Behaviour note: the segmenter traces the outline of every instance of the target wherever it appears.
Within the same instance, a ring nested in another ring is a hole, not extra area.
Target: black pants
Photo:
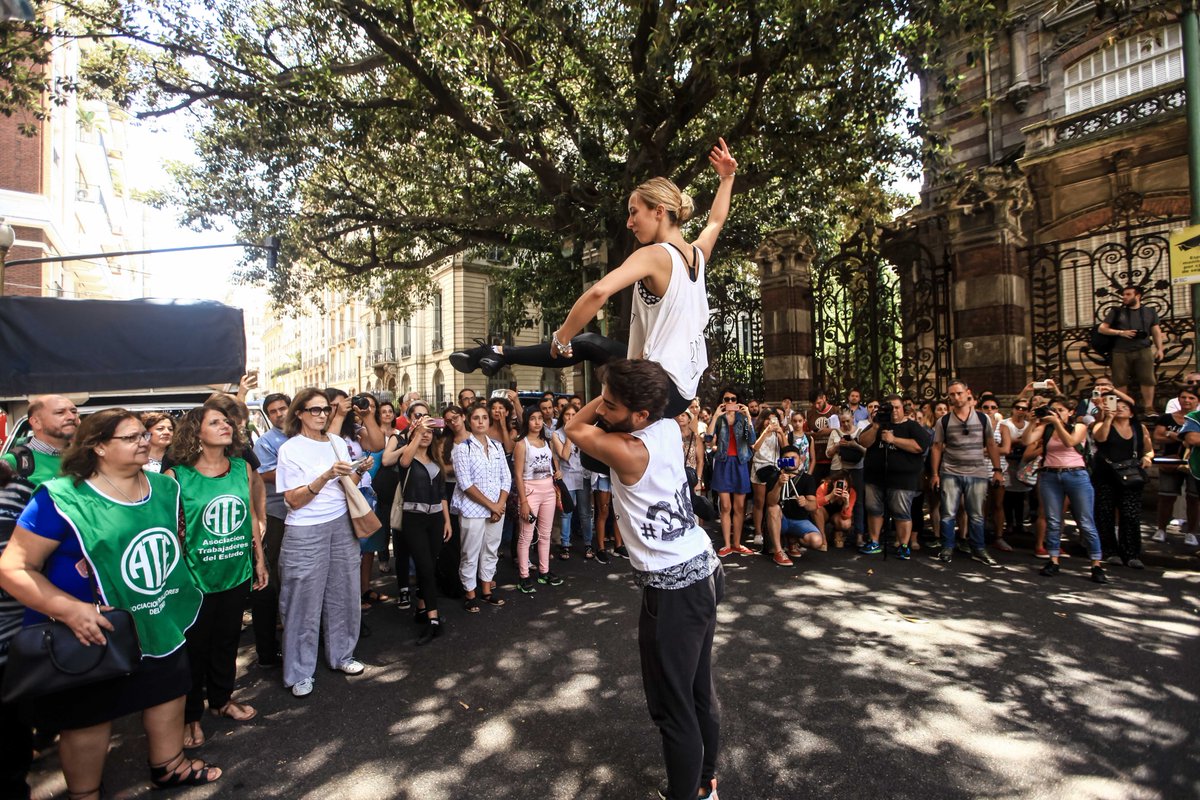
[[[1005,493],[1003,504],[1006,525],[1011,533],[1023,533],[1025,529],[1025,504],[1028,496],[1037,492],[1025,491],[1015,491],[1009,490]]]
[[[711,651],[715,629],[717,607],[724,593],[723,569],[719,566],[714,574],[683,589],[667,590],[648,588],[643,590],[638,636],[644,689],[651,718],[660,730],[668,780],[668,799],[673,800],[694,800],[699,789],[707,786],[714,777],[720,738],[720,709],[711,668]]]
[[[1106,556],[1115,554],[1124,561],[1134,558],[1140,558],[1141,550],[1140,524],[1143,486],[1139,485],[1133,489],[1122,487],[1104,480],[1096,480],[1095,486],[1094,517],[1103,552]],[[1116,518],[1118,513],[1120,518],[1118,527]]]
[[[274,662],[281,651],[277,633],[280,579],[278,565],[279,557],[284,531],[284,520],[268,515],[266,529],[264,535],[263,547],[269,573],[269,585],[263,589],[251,592],[251,607],[253,628],[258,659],[267,662]]]
[[[242,615],[251,586],[249,580],[229,590],[205,594],[197,620],[186,633],[188,655],[192,673],[192,686],[187,696],[185,708],[185,722],[197,722],[202,718],[206,699],[210,708],[220,709],[230,701],[235,682],[237,649],[241,631]]]
[[[445,522],[442,513],[430,514],[405,511],[402,530],[407,550],[415,564],[418,589],[417,597],[423,601],[426,609],[430,611],[437,611],[437,583],[436,564],[442,547]]]
[[[24,720],[16,704],[0,704],[0,797],[16,800],[28,800],[32,794],[26,779],[32,762],[33,738],[31,728]],[[0,663],[0,686],[3,682],[6,665]]]

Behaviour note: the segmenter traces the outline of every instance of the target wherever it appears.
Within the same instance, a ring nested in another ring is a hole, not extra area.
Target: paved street
[[[1040,563],[1025,553],[997,554],[1005,568],[991,571],[960,556],[948,570],[924,553],[907,563],[846,552],[808,553],[793,571],[780,569],[761,558],[732,559],[714,655],[724,716],[720,785],[723,800],[934,797],[1175,798],[1199,796],[1200,663],[1200,572],[1111,569],[1112,584],[1102,587],[1085,580],[1083,558],[1067,560],[1062,578],[1049,582],[1035,574]],[[502,565],[508,607],[469,617],[456,603],[446,609],[450,633],[429,647],[415,648],[411,615],[387,604],[366,614],[374,634],[360,644],[359,655],[369,666],[366,676],[352,679],[320,669],[312,697],[297,701],[278,684],[278,672],[258,671],[245,647],[241,697],[257,705],[261,715],[247,726],[206,717],[207,744],[198,752],[226,769],[226,778],[187,797],[466,800],[490,798],[650,798],[663,777],[657,737],[644,708],[636,649],[638,595],[620,558],[607,567],[577,558],[554,566],[568,582],[527,597],[510,590],[515,570]],[[111,798],[150,797],[141,729],[131,718],[119,723],[105,780]],[[57,755],[51,750],[35,766],[35,798],[64,794]]]

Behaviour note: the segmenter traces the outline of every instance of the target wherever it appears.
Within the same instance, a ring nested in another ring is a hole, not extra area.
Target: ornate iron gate
[[[706,402],[711,403],[722,387],[729,385],[740,387],[750,397],[761,398],[763,389],[763,365],[762,308],[760,292],[757,283],[743,282],[728,287],[719,297],[710,293],[710,320],[705,332],[710,358],[710,367],[702,380],[697,394]]]
[[[1194,325],[1188,284],[1172,286],[1169,279],[1169,232],[1185,224],[1183,218],[1148,218],[1137,216],[1141,197],[1119,198],[1110,225],[1079,237],[1036,244],[1023,251],[1028,260],[1031,321],[1033,379],[1053,378],[1062,391],[1075,396],[1109,368],[1088,348],[1091,329],[1119,304],[1121,288],[1131,284],[1143,288],[1143,302],[1157,312],[1166,338],[1165,357],[1157,372],[1160,389],[1173,397],[1175,386],[1194,362]]]
[[[920,400],[942,395],[952,374],[952,338],[949,293],[949,270],[944,261],[939,262],[925,246],[912,239],[898,239],[882,243],[870,220],[845,242],[837,255],[813,268],[814,313],[813,318],[815,385],[838,397],[844,397],[849,388],[859,388],[868,398],[898,391]]]

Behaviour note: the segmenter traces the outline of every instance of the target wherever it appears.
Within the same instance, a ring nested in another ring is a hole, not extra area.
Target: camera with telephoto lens
[[[875,414],[874,419],[875,424],[882,430],[890,430],[894,428],[893,413],[893,408],[890,403],[880,405]]]
[[[1045,405],[1034,410],[1034,416],[1039,419],[1044,419],[1050,417],[1053,413],[1053,412],[1049,405]]]
[[[370,401],[366,395],[356,395],[351,402],[354,407],[361,410],[370,410]]]
[[[796,468],[797,462],[794,456],[779,457],[776,462],[776,467],[781,470],[786,469],[792,469]]]

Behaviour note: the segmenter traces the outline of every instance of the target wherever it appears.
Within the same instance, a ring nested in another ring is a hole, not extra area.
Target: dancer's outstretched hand
[[[719,137],[718,145],[714,146],[710,152],[709,159],[714,169],[720,178],[730,177],[736,174],[737,166],[737,161],[731,154],[729,149],[724,139]]]
[[[560,358],[558,357],[571,358],[573,355],[570,339],[559,339],[560,331],[553,331],[552,336],[553,341],[550,344],[550,353],[552,358]],[[559,349],[556,342],[564,342],[567,346],[566,350],[560,353]]]

